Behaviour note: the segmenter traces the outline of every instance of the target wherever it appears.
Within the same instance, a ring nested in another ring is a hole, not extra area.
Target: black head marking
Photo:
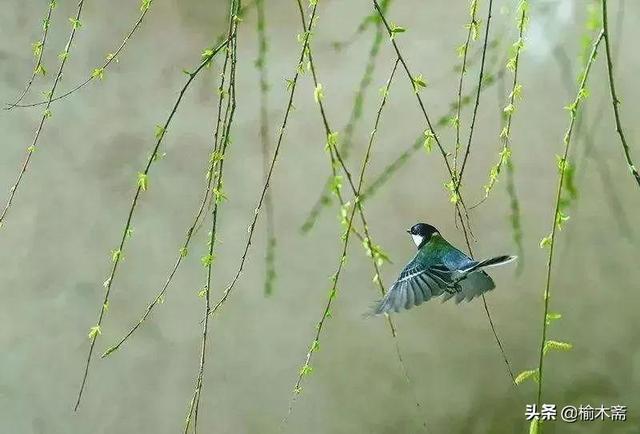
[[[431,239],[432,235],[439,232],[434,226],[424,223],[417,223],[407,230],[407,231],[412,237],[418,248],[420,248]]]

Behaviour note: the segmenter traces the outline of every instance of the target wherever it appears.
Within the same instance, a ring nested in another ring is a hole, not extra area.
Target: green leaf
[[[323,87],[321,83],[320,84],[319,82],[314,90],[314,99],[316,103],[320,103],[323,100],[324,96],[323,91]]]
[[[202,261],[203,266],[208,267],[212,264],[215,258],[215,255],[211,254],[207,254],[201,258],[201,263]]]
[[[205,59],[210,59],[214,54],[214,53],[213,49],[204,49],[202,53],[202,58]]]
[[[215,203],[218,204],[227,199],[227,197],[221,189],[215,188],[212,190],[215,198]]]
[[[35,70],[35,73],[44,76],[46,75],[46,71],[45,67],[41,64],[39,64]]]
[[[111,251],[111,256],[112,262],[116,262],[120,259],[122,255],[122,251],[120,249],[116,249]]]
[[[552,241],[552,239],[551,235],[548,235],[541,239],[540,243],[539,244],[540,248],[544,248],[550,246]]]
[[[158,139],[162,138],[165,133],[166,130],[164,126],[158,125],[156,125],[154,134],[156,139]]]
[[[560,319],[563,316],[559,313],[553,313],[551,312],[546,314],[546,318],[545,321],[548,326],[552,321]]]
[[[332,132],[330,132],[327,136],[327,146],[328,148],[335,147],[337,146],[339,133],[336,131]]]
[[[535,418],[531,420],[529,430],[529,434],[539,434],[540,421],[539,420],[536,416]]]
[[[144,173],[138,173],[137,178],[137,184],[139,188],[143,191],[146,191],[148,188],[148,175]]]
[[[424,139],[423,146],[427,152],[431,152],[433,144],[435,141],[435,135],[432,130],[428,129],[424,131]]]
[[[100,67],[102,68],[95,68],[92,73],[91,76],[92,78],[96,78],[100,80],[102,80],[104,77],[104,68]]]
[[[422,74],[420,74],[413,78],[414,91],[417,93],[421,88],[426,88],[427,84],[426,80],[423,78]]]
[[[108,356],[113,353],[113,352],[117,350],[117,347],[110,347],[103,353],[101,357],[103,358]]]
[[[404,27],[398,26],[393,23],[391,23],[390,28],[392,35],[398,33],[402,33],[406,32],[406,29]]]
[[[288,91],[294,85],[295,81],[293,79],[289,79],[285,78],[286,88]]]
[[[302,366],[302,367],[300,370],[300,375],[303,376],[310,374],[313,370],[313,369],[310,365],[306,364]]]
[[[466,54],[468,47],[469,46],[465,43],[456,48],[456,50],[458,57],[462,58]]]
[[[572,349],[573,345],[569,343],[551,340],[547,340],[544,345],[543,350],[543,354],[546,354],[549,350],[568,351]]]
[[[538,376],[538,372],[537,368],[532,370],[527,370],[522,372],[516,376],[515,381],[516,384],[521,384],[525,381],[531,378],[532,379],[536,381],[537,381]]]
[[[90,339],[94,339],[99,335],[101,335],[101,329],[100,325],[94,325],[96,326],[92,326],[89,331],[88,336]]]
[[[69,20],[71,23],[73,28],[76,29],[80,28],[82,25],[83,24],[79,20],[72,17],[70,17]]]
[[[330,190],[331,191],[335,194],[338,195],[342,187],[342,179],[343,179],[341,175],[335,175],[337,176],[333,177],[329,186]]]

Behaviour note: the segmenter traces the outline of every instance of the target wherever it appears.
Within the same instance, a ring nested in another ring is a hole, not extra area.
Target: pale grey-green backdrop
[[[201,51],[224,29],[225,2],[155,0],[144,24],[102,82],[91,84],[68,100],[55,104],[31,166],[0,236],[0,433],[168,433],[181,431],[196,372],[201,330],[202,301],[197,295],[205,276],[198,257],[205,252],[205,230],[199,234],[165,301],[125,347],[108,360],[95,359],[80,412],[72,412],[88,345],[87,330],[94,322],[103,294],[102,286],[135,186],[135,179],[153,144],[153,128],[165,118],[184,80],[183,70],[198,61]],[[370,263],[355,242],[311,374],[285,431],[293,433],[414,433],[425,417],[432,433],[512,433],[525,431],[524,404],[535,400],[533,382],[512,388],[480,302],[458,306],[433,302],[396,317],[400,343],[413,384],[405,384],[384,320],[360,317],[378,293],[371,281]],[[340,249],[337,209],[331,208],[308,237],[297,231],[328,173],[323,132],[308,75],[301,82],[272,185],[277,219],[277,281],[273,297],[263,297],[263,220],[238,289],[213,324],[200,421],[203,433],[276,433],[324,302]],[[640,193],[626,170],[610,110],[603,56],[593,69],[585,124],[594,148],[585,158],[586,140],[576,140],[579,198],[560,237],[554,270],[552,309],[564,316],[550,328],[550,337],[574,343],[573,352],[548,354],[544,401],[559,404],[629,405],[629,423],[550,424],[547,433],[639,432],[640,348],[637,319],[640,272],[637,266]],[[488,298],[496,325],[515,370],[535,367],[538,351],[546,253],[537,243],[550,230],[557,160],[567,122],[568,82],[573,83],[584,26],[586,0],[532,2],[532,16],[521,67],[524,98],[514,116],[513,149],[517,189],[521,202],[526,262],[523,274],[516,278],[513,266],[493,271],[498,287]],[[136,320],[166,277],[200,197],[213,123],[217,65],[193,84],[163,144],[168,157],[155,166],[134,222],[135,233],[127,249],[97,350],[113,342]],[[258,123],[255,14],[251,11],[240,28],[237,120],[226,168],[226,201],[220,215],[220,240],[215,279],[216,297],[235,272],[262,181]],[[391,282],[415,248],[403,230],[416,221],[431,221],[453,242],[463,245],[443,183],[446,179],[440,155],[419,152],[367,205],[372,234],[391,256],[394,264],[383,266],[384,282]],[[455,49],[465,38],[468,2],[394,2],[389,18],[409,29],[397,38],[412,68],[433,83],[423,94],[433,117],[443,115],[454,98],[457,81]],[[330,43],[347,36],[371,9],[370,1],[321,1],[314,51],[333,128],[343,129],[373,34],[369,31],[343,52],[335,52]],[[139,14],[137,1],[88,2],[61,88],[65,89],[85,77],[117,45]],[[0,27],[0,99],[6,103],[18,94],[32,70],[30,43],[38,38],[45,2],[2,0]],[[626,132],[636,157],[640,158],[638,115],[640,57],[636,48],[640,6],[626,0],[624,14],[617,14],[619,2],[611,2],[612,29],[620,60],[616,70]],[[272,139],[286,103],[284,78],[292,75],[298,48],[299,17],[294,1],[267,2]],[[423,121],[404,76],[399,73],[380,127],[369,174],[375,176],[423,131]],[[470,203],[477,201],[499,147],[501,99],[494,88],[484,93],[464,192]],[[509,208],[504,176],[488,201],[471,213],[479,256],[515,251],[508,220]],[[39,109],[0,112],[0,186],[11,186],[40,115]],[[351,168],[359,163],[394,53],[385,41],[356,139]],[[76,2],[59,0],[44,61],[51,75],[67,34]],[[496,34],[504,30],[503,47],[515,40],[514,1],[498,1],[493,15]],[[39,79],[27,101],[36,100],[49,84]],[[566,76],[559,47],[567,54],[573,72]],[[450,147],[453,130],[445,129],[443,138]],[[423,404],[418,417],[414,396]],[[465,132],[471,114],[464,112]],[[476,80],[473,67],[467,86]],[[611,208],[619,200],[622,211]]]

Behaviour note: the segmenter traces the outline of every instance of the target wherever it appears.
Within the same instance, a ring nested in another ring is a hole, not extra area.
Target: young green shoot
[[[260,194],[256,208],[254,210],[252,221],[248,228],[248,235],[240,262],[235,275],[231,282],[226,288],[221,299],[209,310],[208,314],[213,315],[225,303],[239,279],[243,271],[254,234],[256,225],[269,185],[279,154],[287,124],[288,119],[292,108],[298,79],[300,75],[300,66],[304,63],[308,50],[308,45],[311,34],[311,27],[316,17],[317,5],[317,1],[313,0],[310,3],[311,11],[306,30],[302,35],[300,39],[302,45],[299,57],[293,78],[287,81],[287,87],[289,92],[289,96],[282,123],[280,127],[278,137],[267,175]]]
[[[121,43],[115,51],[110,53],[105,57],[105,61],[99,66],[93,69],[89,75],[85,80],[74,86],[71,89],[52,99],[51,98],[51,103],[67,97],[79,90],[94,80],[103,80],[105,75],[106,71],[112,63],[118,63],[118,57],[134,34],[138,30],[149,10],[153,0],[141,0],[140,9],[141,13]],[[13,107],[32,107],[42,105],[47,103],[47,100],[29,104],[14,104]]]
[[[27,154],[19,171],[17,179],[11,188],[8,198],[0,215],[0,228],[2,228],[7,214],[12,205],[15,196],[27,170],[30,164],[32,157],[38,146],[38,141],[42,132],[46,120],[53,116],[50,107],[58,85],[62,77],[64,69],[70,54],[73,42],[79,26],[81,16],[84,4],[84,0],[80,0],[78,4],[75,16],[72,20],[71,30],[61,56],[59,56],[60,62],[57,72],[52,85],[50,89],[47,93],[47,101],[42,115],[31,144],[27,148]]]
[[[6,110],[9,110],[17,106],[23,99],[29,91],[37,75],[46,76],[46,70],[43,64],[43,56],[46,45],[53,10],[57,5],[56,0],[50,0],[48,4],[47,11],[42,23],[42,35],[40,40],[32,44],[32,48],[35,59],[35,63],[32,74],[25,87],[17,99],[12,103],[7,105]]]
[[[571,141],[577,114],[581,106],[581,102],[588,96],[586,85],[590,71],[596,57],[598,47],[604,36],[604,32],[602,28],[592,45],[592,49],[583,71],[574,101],[565,108],[569,114],[569,125],[563,138],[564,150],[562,155],[557,157],[557,163],[559,172],[553,217],[550,234],[541,240],[540,246],[549,248],[548,253],[545,288],[543,293],[544,305],[542,320],[541,342],[539,352],[538,368],[535,370],[537,382],[537,407],[541,407],[544,379],[544,357],[547,352],[552,349],[570,350],[572,345],[562,342],[547,340],[547,332],[549,324],[555,319],[559,318],[558,314],[553,313],[549,310],[551,294],[551,277],[555,245],[557,233],[569,218],[564,208],[566,203],[563,198],[566,188],[566,177],[569,165],[568,157],[570,150]]]
[[[502,167],[511,159],[511,128],[513,115],[516,109],[517,103],[522,95],[523,87],[518,80],[518,76],[520,61],[520,56],[524,46],[524,37],[528,21],[528,10],[529,6],[527,0],[522,0],[519,6],[519,16],[517,22],[518,34],[518,38],[512,47],[512,54],[506,64],[506,68],[513,73],[513,77],[511,90],[508,96],[508,101],[506,105],[503,109],[503,125],[499,136],[502,143],[502,148],[498,156],[498,161],[490,170],[489,179],[488,183],[484,186],[484,197],[475,207],[486,200],[498,180]]]
[[[117,256],[113,258],[110,274],[103,284],[105,291],[104,299],[99,311],[97,326],[101,326],[106,312],[105,305],[108,305],[109,298],[118,267],[122,259],[121,251],[123,253],[126,242],[131,234],[130,230],[134,214],[140,197],[143,192],[143,188],[149,182],[145,180],[144,184],[140,183],[141,175],[147,180],[152,165],[157,159],[159,149],[173,118],[179,107],[184,95],[197,75],[209,64],[218,52],[227,45],[228,40],[222,43],[204,57],[200,63],[193,72],[189,72],[188,77],[179,94],[168,116],[163,125],[156,131],[156,140],[154,146],[143,171],[138,174],[138,181],[134,196],[125,223],[119,245],[116,251],[119,252]],[[74,410],[78,409],[86,383],[95,345],[98,335],[94,335],[91,340],[80,388]]]

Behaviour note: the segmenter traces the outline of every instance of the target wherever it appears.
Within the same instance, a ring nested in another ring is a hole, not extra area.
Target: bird
[[[436,297],[443,296],[443,302],[453,298],[457,304],[464,300],[468,301],[496,287],[494,281],[483,269],[503,265],[516,260],[518,256],[502,255],[479,261],[475,261],[446,241],[435,227],[426,223],[417,223],[407,230],[417,247],[417,252],[413,259],[408,263],[382,299],[375,303],[369,315],[379,315],[411,308]]]

